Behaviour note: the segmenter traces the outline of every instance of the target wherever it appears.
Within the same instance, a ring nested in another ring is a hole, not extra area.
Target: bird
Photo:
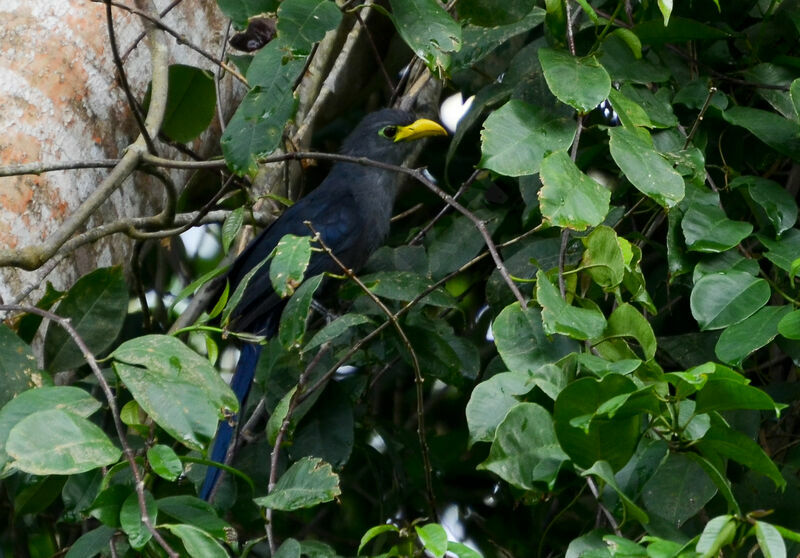
[[[364,265],[369,257],[384,241],[389,232],[391,215],[398,188],[399,176],[397,171],[349,162],[339,161],[334,163],[325,179],[310,193],[289,207],[281,216],[258,235],[233,262],[227,276],[232,293],[247,274],[267,258],[284,235],[311,236],[311,230],[305,222],[310,222],[322,241],[341,262],[355,272]],[[446,130],[436,122],[399,109],[382,109],[365,116],[341,144],[340,153],[398,166],[412,153],[414,141],[426,137],[447,135]],[[237,305],[230,314],[227,329],[270,338],[277,332],[281,314],[287,300],[274,292],[269,276],[269,261],[251,276]],[[243,343],[230,386],[238,398],[240,413],[244,408],[262,346],[256,343]],[[210,461],[224,463],[234,437],[237,419],[235,415],[231,420],[221,420],[209,456]],[[324,251],[314,251],[304,277],[312,277],[325,272],[340,273],[342,269]],[[199,495],[204,501],[210,498],[219,479],[220,469],[209,465]]]

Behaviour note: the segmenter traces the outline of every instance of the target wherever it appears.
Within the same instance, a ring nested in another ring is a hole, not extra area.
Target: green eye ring
[[[379,135],[388,139],[394,140],[397,134],[397,126],[389,125],[379,130]]]

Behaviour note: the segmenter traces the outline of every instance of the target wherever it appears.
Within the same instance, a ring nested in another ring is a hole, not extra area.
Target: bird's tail
[[[243,413],[248,394],[253,381],[257,362],[261,351],[261,345],[248,343],[243,346],[230,386],[239,401],[239,414],[234,416],[232,420],[226,420],[220,421],[209,459],[216,462],[224,463],[237,426],[239,415]],[[220,469],[209,466],[199,496],[204,500],[208,500],[218,481],[221,473]]]

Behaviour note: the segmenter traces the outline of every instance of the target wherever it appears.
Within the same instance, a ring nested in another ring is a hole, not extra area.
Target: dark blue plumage
[[[270,226],[254,239],[235,261],[228,276],[232,292],[248,272],[270,254],[281,238],[287,234],[310,236],[310,229],[303,223],[308,220],[321,235],[324,242],[346,266],[358,270],[388,234],[392,209],[397,189],[397,172],[352,163],[336,162],[328,175],[316,189],[289,208]],[[399,166],[411,152],[413,140],[433,135],[446,135],[444,128],[426,119],[415,120],[411,113],[399,110],[385,109],[366,116],[343,142],[341,152]],[[269,277],[269,266],[267,262],[251,279],[238,305],[231,314],[230,329],[271,337],[276,331],[285,302],[274,292]],[[244,344],[231,385],[243,409],[254,376],[255,368],[261,348],[252,344]],[[209,458],[217,462],[224,462],[236,428],[224,420],[220,425]],[[305,276],[311,277],[324,272],[341,272],[332,259],[322,252],[314,251]],[[200,492],[202,499],[209,499],[220,474],[219,469],[210,466]]]

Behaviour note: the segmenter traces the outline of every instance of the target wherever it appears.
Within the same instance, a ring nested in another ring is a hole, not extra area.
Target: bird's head
[[[439,124],[429,119],[417,118],[410,112],[393,109],[384,109],[367,115],[347,137],[343,143],[341,151],[344,154],[365,157],[387,163],[400,165],[412,149],[414,140],[432,136],[447,135],[446,130]]]

